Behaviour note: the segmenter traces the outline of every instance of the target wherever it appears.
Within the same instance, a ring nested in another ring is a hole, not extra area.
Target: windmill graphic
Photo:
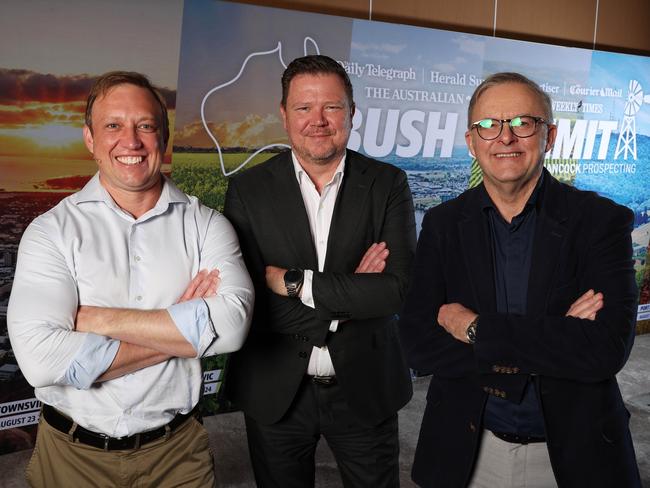
[[[618,159],[623,152],[623,158],[627,160],[630,153],[635,161],[637,158],[636,130],[636,115],[643,103],[650,104],[650,94],[644,96],[642,87],[639,81],[633,79],[629,81],[628,94],[624,109],[624,116],[622,122],[622,126],[617,143],[614,158]]]

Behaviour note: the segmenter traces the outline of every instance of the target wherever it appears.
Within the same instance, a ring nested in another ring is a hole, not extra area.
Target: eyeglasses
[[[546,120],[540,117],[526,115],[522,115],[509,119],[496,119],[488,118],[480,120],[471,124],[470,130],[475,128],[479,136],[485,140],[493,140],[499,137],[502,132],[504,123],[508,123],[511,131],[515,136],[524,138],[533,136],[537,131],[538,125],[549,124]]]

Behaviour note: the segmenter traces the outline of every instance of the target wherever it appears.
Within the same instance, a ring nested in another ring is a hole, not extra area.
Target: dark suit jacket
[[[331,223],[324,272],[318,272],[317,256],[312,239],[306,212],[289,152],[285,152],[232,178],[227,192],[224,212],[237,231],[247,265],[256,288],[256,302],[251,332],[242,350],[231,356],[226,381],[226,395],[257,422],[269,424],[278,421],[288,409],[306,372],[312,347],[327,344],[341,386],[351,409],[362,423],[376,424],[393,414],[409,400],[412,394],[411,381],[399,342],[395,316],[401,307],[406,290],[415,248],[415,231],[413,205],[405,173],[393,166],[372,160],[348,150],[342,184],[338,194]],[[265,265],[314,270],[313,291],[315,309],[306,306],[298,299],[279,296],[267,289],[265,282]],[[385,241],[390,251],[384,273],[353,274],[361,258],[372,243]],[[328,333],[332,319],[343,319],[336,333]]]
[[[620,487],[641,486],[628,424],[629,414],[624,406],[615,376],[626,362],[633,343],[637,295],[630,234],[633,220],[631,211],[591,192],[581,191],[560,183],[546,172],[537,208],[537,218],[525,316],[497,314],[489,226],[481,207],[480,192],[486,191],[482,185],[427,212],[419,239],[413,277],[400,323],[400,332],[411,368],[433,374],[412,473],[414,480],[423,487],[466,487],[477,457],[487,393],[511,399],[530,374],[537,375],[537,385],[543,413],[551,462],[559,487]],[[472,346],[455,339],[435,322],[441,304],[458,302],[480,314],[476,345]],[[590,288],[604,293],[604,306],[594,321],[565,317],[571,303]]]

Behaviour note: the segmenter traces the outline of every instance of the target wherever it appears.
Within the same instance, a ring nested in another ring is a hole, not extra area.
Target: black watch
[[[468,341],[470,344],[474,344],[476,340],[477,329],[479,318],[479,316],[476,316],[470,323],[467,328],[466,331],[466,337]]]
[[[304,276],[304,271],[300,269],[290,269],[285,272],[284,277],[284,282],[288,297],[298,297],[303,284]]]

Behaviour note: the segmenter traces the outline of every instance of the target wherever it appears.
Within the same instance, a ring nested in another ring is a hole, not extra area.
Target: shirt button
[[[137,301],[142,301],[143,297],[140,295],[139,294],[136,298]]]
[[[136,262],[137,262],[141,261],[141,257],[138,255],[137,254],[134,258]]]
[[[131,408],[127,408],[124,413],[128,415],[130,415],[132,413],[132,409]]]

